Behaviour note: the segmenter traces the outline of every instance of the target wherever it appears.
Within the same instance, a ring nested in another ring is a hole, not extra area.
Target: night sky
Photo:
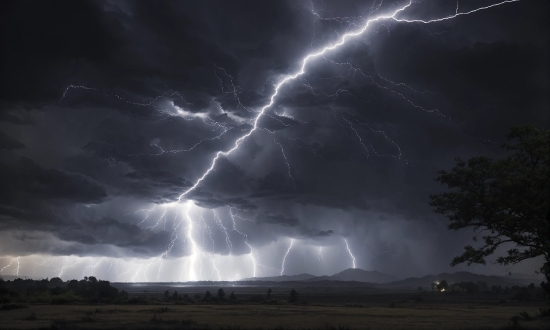
[[[537,260],[512,267],[449,265],[474,235],[468,231],[448,231],[448,219],[433,213],[428,196],[445,190],[434,180],[438,170],[452,168],[455,159],[483,155],[497,158],[504,155],[499,148],[511,126],[532,123],[549,128],[549,4],[543,0],[506,1],[500,4],[498,0],[422,1],[395,0],[341,1],[110,1],[0,1],[1,48],[0,95],[0,275],[75,278],[91,275],[113,281],[233,280],[246,277],[300,274],[329,275],[353,267],[379,271],[402,278],[446,271],[467,270],[485,274],[532,273],[539,265]],[[304,58],[345,40],[341,45],[303,62]]]

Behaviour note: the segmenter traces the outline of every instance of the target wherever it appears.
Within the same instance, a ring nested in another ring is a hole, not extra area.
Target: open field
[[[149,329],[226,328],[300,329],[304,328],[315,329],[329,326],[356,329],[497,329],[509,327],[512,323],[510,318],[525,311],[534,318],[528,321],[520,321],[520,325],[529,329],[550,329],[550,319],[538,317],[540,307],[544,306],[544,302],[520,302],[488,295],[451,295],[432,293],[394,292],[336,292],[336,287],[329,290],[307,290],[301,287],[299,304],[288,304],[284,298],[283,288],[274,288],[279,294],[275,295],[276,304],[262,304],[246,302],[248,296],[258,292],[264,293],[264,288],[234,288],[241,304],[178,304],[156,301],[153,297],[160,297],[161,291],[134,287],[130,295],[148,293],[150,303],[146,305],[31,305],[26,308],[10,310],[0,310],[0,329],[48,329],[53,325],[58,329]],[[177,287],[179,294],[210,291],[215,294],[214,287]],[[232,288],[224,287],[228,294]]]

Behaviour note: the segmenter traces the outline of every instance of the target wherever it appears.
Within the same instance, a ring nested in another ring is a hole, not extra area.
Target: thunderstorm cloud
[[[346,33],[362,27],[367,20],[389,14],[409,3],[405,0],[329,1],[107,1],[6,1],[1,3],[0,177],[0,267],[6,275],[16,271],[9,263],[19,256],[19,275],[79,277],[86,271],[114,281],[145,280],[229,279],[280,274],[282,257],[288,252],[284,274],[312,273],[330,275],[352,266],[345,239],[360,268],[402,276],[410,276],[450,270],[449,261],[471,240],[471,232],[448,232],[446,219],[432,213],[427,197],[444,189],[433,180],[439,170],[452,168],[455,157],[503,156],[498,146],[511,126],[532,123],[549,127],[548,45],[550,10],[545,0],[512,2],[431,24],[401,22],[389,19],[373,22],[364,33],[347,40],[346,44],[309,61],[303,75],[281,86],[272,105],[254,122],[284,77],[299,71],[304,57],[338,41]],[[424,1],[414,3],[396,17],[427,20],[468,12],[500,1]],[[212,167],[216,153],[234,148],[235,141],[257,127],[230,155],[220,155]],[[501,274],[504,269],[493,266],[472,270]],[[204,264],[204,272],[190,270],[196,257]],[[222,274],[207,269],[217,264]]]

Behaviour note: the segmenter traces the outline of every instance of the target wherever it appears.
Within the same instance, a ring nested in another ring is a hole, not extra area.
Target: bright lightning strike
[[[192,202],[188,201],[186,204],[186,209],[185,213],[187,221],[188,221],[187,226],[187,239],[191,245],[191,250],[190,263],[188,277],[188,281],[196,281],[197,278],[194,267],[198,250],[198,247],[195,241],[194,241],[192,233],[193,229],[193,222],[189,214]]]
[[[295,239],[291,239],[290,244],[287,251],[286,252],[283,258],[282,263],[280,275],[282,276],[284,272],[284,267],[286,260],[287,257],[289,253],[293,246],[294,240]]]
[[[348,242],[346,238],[344,238],[345,246],[346,244],[346,249],[350,256],[352,260],[352,268],[356,269],[356,260],[349,247],[349,246]]]
[[[368,20],[361,28],[354,31],[343,34],[341,38],[334,44],[327,46],[316,52],[309,54],[302,59],[300,69],[292,75],[288,75],[276,84],[273,94],[270,97],[269,103],[262,107],[258,114],[253,121],[253,126],[247,133],[236,140],[233,147],[226,151],[218,151],[211,162],[210,166],[195,183],[178,197],[178,202],[186,195],[197,188],[202,181],[213,171],[218,160],[222,156],[227,156],[234,152],[240,145],[258,129],[258,124],[259,120],[265,113],[265,111],[273,105],[281,87],[303,75],[307,65],[310,61],[316,58],[321,57],[328,52],[336,49],[345,44],[347,40],[362,34],[367,30],[371,23],[384,20],[393,20],[397,22],[416,23],[422,23],[427,24],[451,19],[458,16],[471,14],[483,10],[498,6],[507,3],[516,2],[520,0],[509,0],[472,10],[467,12],[457,13],[442,18],[430,20],[419,20],[397,19],[396,16],[412,5],[412,0],[409,3],[396,10],[390,15],[384,15]]]

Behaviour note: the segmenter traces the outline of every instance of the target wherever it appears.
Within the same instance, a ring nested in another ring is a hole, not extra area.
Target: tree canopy
[[[448,187],[449,191],[430,196],[430,205],[434,207],[435,212],[445,215],[450,221],[449,228],[455,230],[466,228],[473,228],[477,234],[474,239],[477,243],[477,235],[481,235],[481,241],[474,246],[468,245],[460,256],[455,257],[451,264],[454,265],[465,262],[469,265],[473,263],[486,264],[486,258],[494,253],[503,244],[509,248],[505,255],[499,255],[495,262],[503,265],[514,264],[530,258],[542,256],[545,261],[540,271],[550,280],[550,135],[548,130],[540,129],[532,125],[512,128],[507,136],[508,140],[502,147],[508,154],[505,158],[494,160],[487,157],[474,157],[466,161],[457,158],[455,167],[450,171],[439,171],[436,180]]]

